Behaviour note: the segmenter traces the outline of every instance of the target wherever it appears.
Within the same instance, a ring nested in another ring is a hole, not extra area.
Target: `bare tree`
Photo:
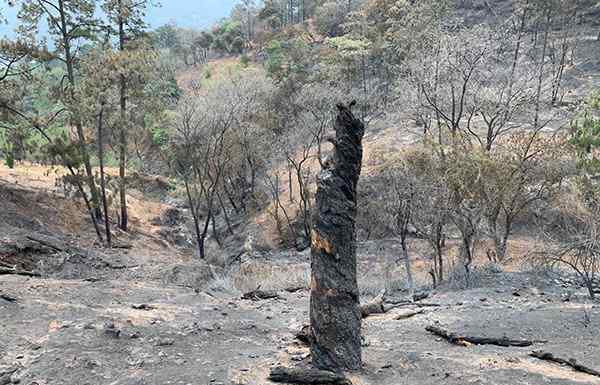
[[[411,261],[408,249],[408,239],[410,234],[411,224],[415,215],[413,211],[416,205],[415,199],[419,199],[418,180],[414,179],[414,176],[407,172],[407,167],[401,167],[390,170],[390,174],[389,182],[393,188],[391,188],[392,196],[390,196],[386,206],[388,214],[392,216],[393,226],[398,237],[399,237],[402,250],[402,257],[406,274],[406,286],[409,292],[409,298],[413,298],[414,290],[414,282],[411,265]]]
[[[490,52],[486,29],[479,28],[472,31],[464,31],[455,35],[441,35],[439,46],[435,48],[436,54],[426,51],[411,60],[409,82],[416,89],[423,108],[430,110],[430,116],[439,117],[440,123],[450,132],[452,139],[457,139],[461,133],[471,128],[471,123],[477,111],[473,106],[473,98],[481,83],[480,70],[484,61]]]
[[[600,220],[600,213],[596,204],[590,205],[578,200],[564,204],[555,229],[545,231],[546,239],[551,245],[543,252],[535,255],[551,267],[567,267],[574,272],[585,286],[588,291],[590,298],[594,299],[596,294],[595,284],[600,276]]]
[[[206,92],[204,91],[190,95],[179,102],[178,115],[175,129],[176,134],[171,144],[172,151],[170,161],[172,169],[183,182],[186,196],[193,219],[199,256],[205,259],[205,245],[210,225],[212,221],[215,239],[219,242],[215,224],[221,203],[220,196],[225,180],[232,177],[231,162],[235,149],[240,146],[233,147],[237,133],[232,132],[247,124],[249,116],[254,114],[264,92],[264,88],[256,87],[257,83],[251,80],[250,73],[247,77],[231,79],[218,84]]]
[[[408,181],[406,188],[412,188],[410,201],[411,207],[410,223],[414,228],[417,236],[427,241],[431,248],[433,265],[430,272],[435,287],[444,280],[444,247],[447,236],[446,234],[450,219],[452,195],[446,180],[446,172],[444,162],[442,162],[440,153],[425,149],[407,153],[402,162],[404,169],[403,173]]]

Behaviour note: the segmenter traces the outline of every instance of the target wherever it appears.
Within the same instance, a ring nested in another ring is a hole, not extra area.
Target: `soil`
[[[308,292],[304,290],[291,293],[281,290],[279,299],[256,301],[240,300],[241,296],[208,289],[196,290],[147,279],[123,279],[122,272],[104,280],[90,282],[79,279],[72,280],[5,276],[0,280],[0,293],[16,298],[15,303],[0,299],[0,367],[18,369],[11,378],[24,384],[107,384],[269,384],[266,379],[270,366],[291,365],[307,359],[308,350],[293,338],[308,317]],[[527,274],[499,273],[495,283],[486,288],[439,292],[425,301],[443,306],[427,308],[424,313],[405,320],[394,320],[400,309],[364,319],[363,328],[365,370],[349,375],[355,384],[600,384],[600,379],[554,364],[544,362],[527,356],[533,350],[542,349],[597,369],[600,365],[600,306],[578,295],[565,302],[560,288],[552,287],[535,288]],[[486,346],[455,346],[425,331],[426,325],[437,325],[457,333],[480,336],[503,337],[549,341],[526,348]]]

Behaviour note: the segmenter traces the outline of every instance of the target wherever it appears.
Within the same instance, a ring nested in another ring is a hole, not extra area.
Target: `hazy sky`
[[[237,0],[160,0],[161,7],[152,8],[148,11],[147,20],[151,27],[156,27],[173,21],[178,25],[184,27],[193,27],[197,28],[208,27],[223,17],[228,16],[230,11]],[[9,21],[9,25],[0,25],[0,36],[8,34],[15,28],[16,22],[16,9],[8,7],[4,1],[0,0],[0,8]]]

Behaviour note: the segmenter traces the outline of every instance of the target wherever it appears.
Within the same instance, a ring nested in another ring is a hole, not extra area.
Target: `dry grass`
[[[233,286],[244,292],[254,290],[259,287],[264,290],[283,290],[289,288],[308,288],[310,277],[310,272],[309,265],[305,263],[274,264],[270,261],[251,260],[242,264],[237,272],[232,275]]]

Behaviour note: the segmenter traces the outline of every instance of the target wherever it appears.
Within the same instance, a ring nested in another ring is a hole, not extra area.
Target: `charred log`
[[[273,382],[280,383],[312,385],[352,385],[350,381],[344,376],[340,374],[328,371],[309,368],[296,368],[276,367],[270,370],[269,380]]]
[[[494,345],[504,347],[508,347],[512,346],[517,347],[526,347],[538,342],[545,342],[543,341],[522,340],[510,339],[506,337],[498,338],[467,336],[459,335],[434,326],[427,326],[426,330],[445,339],[452,344],[463,346],[478,345]]]
[[[280,298],[277,292],[275,291],[268,291],[260,290],[260,287],[255,290],[245,293],[242,295],[242,299],[256,301],[270,299],[275,299]]]
[[[42,277],[39,273],[11,268],[0,266],[0,275],[17,275],[31,277]]]
[[[600,377],[600,371],[595,370],[580,364],[574,359],[566,359],[555,357],[552,353],[541,351],[535,351],[531,353],[530,352],[530,356],[537,358],[541,360],[552,362],[559,364],[568,366],[572,368],[576,371],[588,374],[593,376]]]
[[[361,305],[361,313],[363,319],[371,315],[376,314],[382,314],[386,312],[384,304],[384,294],[381,294],[371,301]]]

